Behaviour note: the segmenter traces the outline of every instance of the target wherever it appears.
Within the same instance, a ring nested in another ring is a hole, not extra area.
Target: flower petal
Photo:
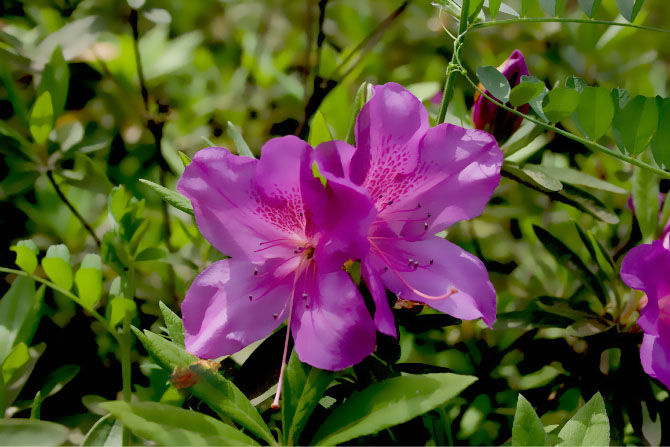
[[[481,318],[491,327],[496,317],[496,293],[488,277],[488,273],[482,262],[476,257],[454,244],[436,236],[432,236],[424,240],[410,242],[399,238],[393,239],[371,239],[374,244],[371,253],[371,260],[378,271],[385,271],[382,275],[382,280],[387,288],[400,298],[422,302],[436,309],[458,318],[469,320]],[[419,295],[441,296],[448,293],[452,295],[442,299],[432,299]]]
[[[670,277],[667,273],[670,269],[670,251],[663,246],[663,241],[658,240],[650,244],[644,244],[631,249],[622,261],[621,272],[621,278],[629,287],[644,291],[648,297],[648,303],[642,310],[638,323],[645,332],[655,335],[659,335],[659,319],[661,312],[659,305],[660,300],[670,295]],[[664,311],[670,315],[670,308]]]
[[[373,352],[376,338],[375,327],[366,307],[363,299],[347,273],[340,270],[328,274],[308,275],[304,282],[304,293],[308,296],[304,299],[298,298],[295,302],[291,327],[297,353],[301,361],[321,369],[332,370],[340,370],[358,363]]]
[[[372,98],[361,109],[356,122],[356,150],[351,160],[350,177],[355,184],[364,185],[374,200],[384,193],[383,186],[384,179],[398,173],[405,174],[413,171],[418,161],[418,145],[421,138],[429,127],[428,115],[424,107],[418,99],[407,90],[394,82],[374,87]]]
[[[421,158],[415,171],[409,174],[397,176],[385,183],[385,197],[390,201],[379,212],[380,219],[386,220],[391,228],[405,237],[412,239],[418,239],[440,231],[457,221],[469,219],[480,215],[499,183],[503,156],[494,138],[488,133],[475,130],[469,130],[449,124],[443,124],[429,130],[421,143]]]
[[[291,290],[293,277],[290,267],[287,274],[275,273],[287,268],[280,260],[275,259],[256,265],[243,261],[224,260],[216,262],[196,277],[188,291],[181,307],[185,332],[186,349],[200,358],[214,358],[234,353],[251,343],[268,335],[287,317],[286,311],[281,318],[275,319],[274,314],[280,315]]]
[[[283,245],[261,245],[265,242],[290,237],[291,233],[277,224],[278,219],[274,219],[273,208],[265,203],[256,183],[256,171],[258,160],[234,155],[224,148],[213,147],[198,151],[190,164],[186,167],[177,187],[178,191],[188,197],[193,205],[196,222],[201,233],[217,250],[238,260],[259,261],[287,253],[289,249]],[[268,248],[261,251],[259,247]]]
[[[643,340],[640,351],[640,358],[644,370],[648,375],[661,381],[666,387],[670,388],[670,346],[662,343],[658,337],[650,334],[645,334]]]
[[[367,260],[361,262],[361,275],[369,290],[375,305],[374,321],[378,331],[386,335],[392,336],[397,338],[397,334],[395,324],[395,320],[387,299],[386,290],[381,280],[381,272],[375,271],[370,262]]]
[[[315,160],[319,165],[320,170],[331,173],[337,177],[343,177],[348,176],[349,169],[352,158],[356,149],[347,143],[342,141],[335,140],[319,144],[315,149]]]

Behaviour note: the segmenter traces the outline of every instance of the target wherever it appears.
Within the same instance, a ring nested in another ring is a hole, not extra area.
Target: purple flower
[[[260,160],[233,155],[224,148],[212,147],[199,151],[187,167],[177,189],[191,200],[199,229],[205,238],[219,251],[231,257],[214,263],[194,280],[182,304],[186,349],[201,358],[214,358],[236,352],[245,346],[268,335],[287,319],[298,356],[302,361],[322,369],[337,370],[356,364],[372,352],[375,345],[375,327],[358,289],[341,266],[351,257],[361,257],[369,250],[368,229],[374,217],[374,207],[363,190],[344,179],[338,179],[326,173],[326,188],[312,173],[313,149],[295,136],[272,139],[264,145]]]
[[[661,240],[657,240],[650,244],[644,244],[634,248],[626,255],[622,263],[621,272],[622,279],[629,287],[644,291],[647,297],[647,303],[641,311],[638,324],[645,333],[640,353],[641,362],[644,369],[647,374],[661,381],[666,387],[670,388],[670,237],[670,233],[666,232]]]
[[[377,214],[368,234],[369,251],[361,260],[361,273],[370,291],[376,307],[374,318],[378,331],[396,336],[393,316],[386,297],[386,288],[401,298],[425,303],[436,309],[462,319],[482,318],[489,326],[495,321],[496,295],[483,263],[476,257],[435,234],[455,222],[475,217],[481,213],[499,182],[503,156],[494,138],[488,133],[445,124],[430,129],[427,112],[417,98],[398,84],[389,83],[374,88],[371,100],[362,108],[356,123],[357,149],[343,142],[324,143],[315,150],[321,169],[338,177],[348,178],[365,189],[374,202]]]
[[[522,122],[522,118],[501,109],[476,91],[475,96],[475,101],[472,110],[473,121],[476,128],[487,131],[495,135],[497,139],[502,140],[506,139],[510,136],[518,129]],[[512,88],[519,84],[522,76],[528,76],[529,72],[527,68],[523,54],[520,50],[514,50],[508,59],[501,64],[498,69],[507,79]],[[522,113],[527,113],[530,106],[526,104],[519,107],[518,111]],[[484,93],[489,93],[485,89]]]

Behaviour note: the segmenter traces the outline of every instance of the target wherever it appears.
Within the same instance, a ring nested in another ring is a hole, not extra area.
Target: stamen
[[[276,321],[278,317],[278,315],[279,314],[275,313],[274,312],[273,317]]]
[[[251,294],[249,295],[248,296],[249,300],[252,301],[253,297]]]
[[[258,268],[254,268],[253,275],[256,276],[258,275]]]
[[[414,293],[419,296],[425,299],[430,300],[439,300],[447,298],[453,295],[459,291],[455,287],[451,286],[448,289],[444,294],[436,296],[427,294],[420,291],[412,286],[402,277],[400,273],[393,268],[390,261],[388,259],[374,242],[371,241],[371,248],[373,248],[380,257],[387,265],[391,272],[395,274],[398,279],[409,289]]]

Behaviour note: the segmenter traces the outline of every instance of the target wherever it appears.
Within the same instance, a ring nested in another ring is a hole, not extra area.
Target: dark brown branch
[[[70,210],[84,227],[88,233],[92,236],[98,247],[100,247],[101,243],[99,239],[95,233],[92,227],[88,224],[80,213],[76,209],[73,205],[66,197],[56,182],[53,176],[53,171],[47,171],[47,176],[54,189],[61,200]]]

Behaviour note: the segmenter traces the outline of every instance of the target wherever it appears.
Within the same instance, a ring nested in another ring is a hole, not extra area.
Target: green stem
[[[460,53],[466,33],[468,29],[468,13],[470,0],[463,0],[461,11],[461,16],[459,24],[459,35],[454,42],[454,49],[452,54],[452,58],[447,69],[447,76],[443,92],[443,95],[438,114],[437,123],[440,124],[444,122],[449,104],[453,96],[455,75],[458,70],[456,67],[460,67]]]
[[[612,157],[647,170],[665,178],[670,178],[670,173],[636,159],[627,156],[599,144],[595,142],[578,136],[537,119],[519,112],[515,109],[508,107],[489,95],[475,84],[467,75],[464,75],[465,79],[484,97],[499,107],[509,112],[521,117],[546,129],[578,142],[593,150],[601,152]]]
[[[130,328],[130,317],[126,315],[123,322],[123,328],[120,340],[120,352],[122,371],[122,388],[123,400],[126,402],[130,402],[132,393],[131,370],[132,361],[131,358],[131,354],[132,334]],[[122,432],[122,445],[126,446],[130,444],[130,432],[124,424]]]
[[[624,22],[617,22],[588,19],[579,19],[552,17],[554,18],[545,17],[543,18],[521,18],[495,21],[481,22],[469,25],[469,30],[474,30],[494,26],[521,23],[571,23],[594,24],[627,27],[649,31],[669,33],[670,30],[667,30],[642,26]]]
[[[112,328],[104,317],[95,310],[85,306],[79,298],[71,292],[63,288],[48,280],[21,270],[12,269],[3,267],[0,267],[0,272],[29,277],[59,292],[67,297],[80,306],[93,316],[115,339],[117,342],[121,343],[118,333]]]

